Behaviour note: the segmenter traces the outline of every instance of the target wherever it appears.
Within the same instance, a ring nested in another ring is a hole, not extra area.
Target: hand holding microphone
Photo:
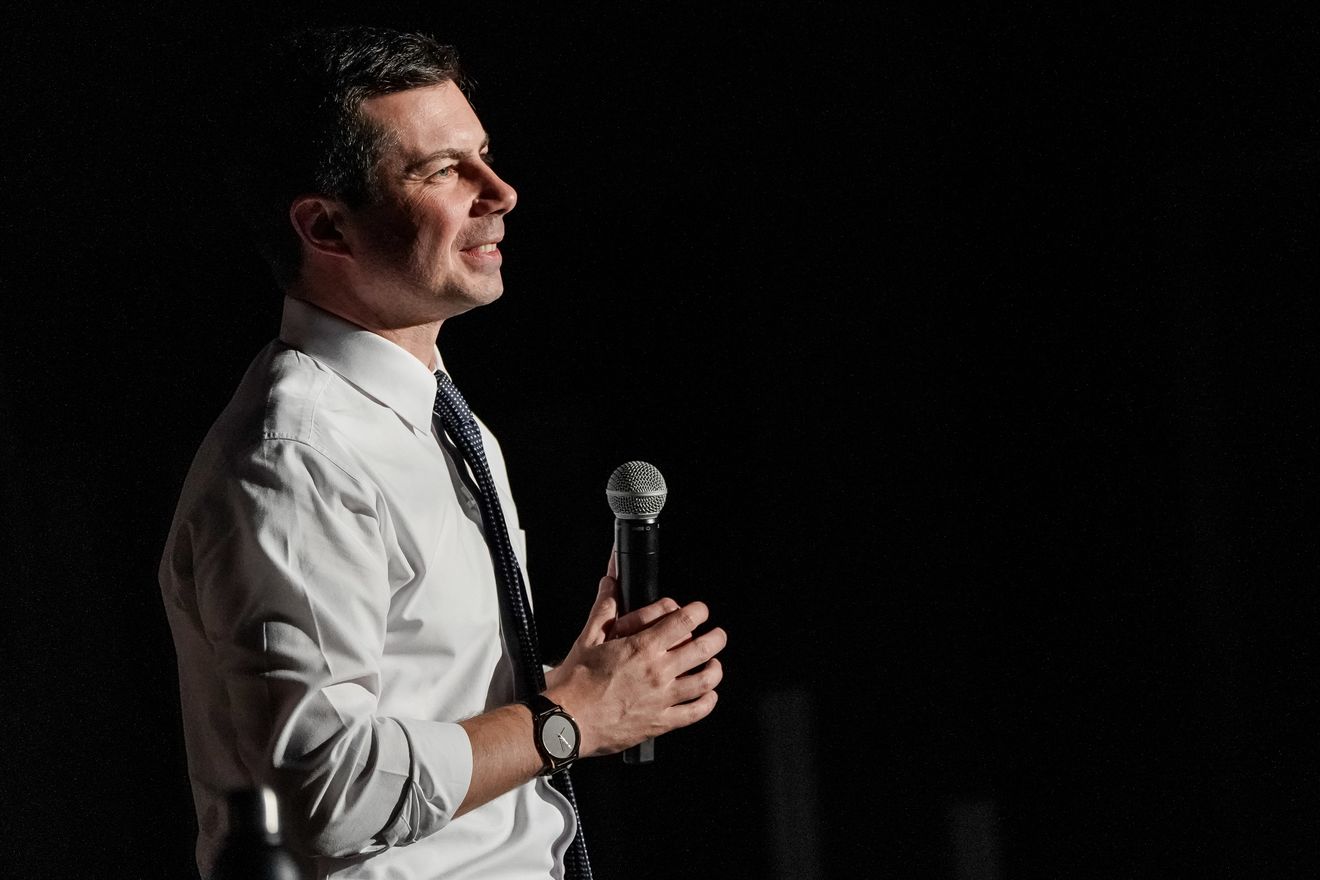
[[[716,657],[728,640],[719,626],[699,634],[695,631],[710,618],[704,602],[694,601],[682,606],[670,599],[658,599],[658,517],[668,491],[660,471],[645,462],[628,462],[616,469],[607,486],[607,498],[615,516],[615,551],[611,556],[611,570],[603,579],[583,630],[561,664],[548,672],[546,696],[569,712],[581,728],[581,757],[621,753],[629,765],[654,761],[654,737],[703,719],[714,709],[723,668]]]

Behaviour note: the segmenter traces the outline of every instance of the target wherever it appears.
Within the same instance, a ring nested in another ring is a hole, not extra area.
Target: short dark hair
[[[223,116],[223,143],[231,194],[256,244],[282,288],[296,281],[301,270],[301,244],[287,213],[294,197],[312,192],[339,199],[353,209],[376,202],[379,196],[375,171],[390,134],[361,114],[362,102],[372,97],[451,81],[466,92],[470,91],[455,50],[428,35],[367,26],[305,29],[288,33],[263,46],[244,64],[243,82],[232,92],[234,113]]]

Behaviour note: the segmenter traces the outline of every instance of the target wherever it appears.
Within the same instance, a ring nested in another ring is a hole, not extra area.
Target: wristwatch
[[[568,768],[578,757],[580,738],[579,729],[574,719],[558,705],[542,694],[537,694],[520,701],[531,710],[533,718],[533,736],[535,745],[545,764],[539,775],[547,776]]]

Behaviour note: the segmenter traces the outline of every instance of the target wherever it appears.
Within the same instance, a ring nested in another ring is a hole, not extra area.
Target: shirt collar
[[[373,398],[391,409],[411,425],[425,432],[430,432],[436,391],[436,377],[412,354],[384,337],[346,321],[305,301],[286,295],[280,332],[280,340],[317,360]],[[434,353],[436,369],[444,369],[438,349]]]

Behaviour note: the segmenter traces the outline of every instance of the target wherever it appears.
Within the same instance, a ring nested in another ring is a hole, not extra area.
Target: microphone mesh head
[[[656,516],[664,506],[667,496],[667,486],[663,477],[656,467],[644,461],[629,461],[617,467],[608,480],[606,492],[610,508],[618,519],[648,519]]]

